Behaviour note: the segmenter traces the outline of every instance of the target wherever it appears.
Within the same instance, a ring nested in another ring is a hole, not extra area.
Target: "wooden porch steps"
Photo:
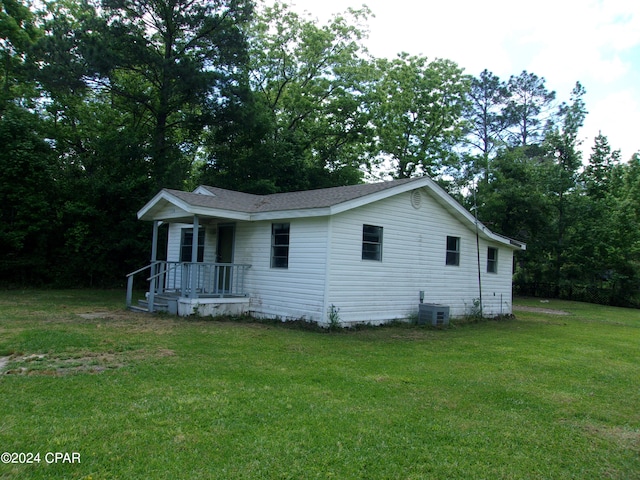
[[[157,295],[154,300],[153,307],[153,312],[173,313],[177,314],[177,304],[175,304],[177,297],[170,295]],[[138,300],[138,305],[131,305],[128,307],[130,311],[149,313],[149,304],[147,299]],[[174,301],[174,305],[170,304]]]
[[[147,307],[140,306],[134,305],[132,305],[127,307],[128,310],[139,313],[149,313],[149,311]]]

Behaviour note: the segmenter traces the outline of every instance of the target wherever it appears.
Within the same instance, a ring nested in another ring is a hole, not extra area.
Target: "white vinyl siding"
[[[512,273],[513,251],[505,248],[499,248],[499,260],[496,265],[496,273],[483,273],[482,277],[483,297],[483,313],[487,316],[508,314],[512,313]],[[481,265],[487,261],[487,243],[481,242]]]
[[[451,316],[463,316],[479,296],[475,231],[449,213],[428,194],[423,191],[420,209],[413,208],[410,191],[390,198],[336,215],[332,219],[332,229],[329,287],[326,302],[339,308],[341,320],[345,322],[365,322],[378,323],[398,318],[406,318],[417,311],[420,291],[425,291],[425,303],[436,303],[451,306]],[[490,275],[492,281],[484,282],[487,273],[483,273],[483,297],[487,314],[498,314],[501,310],[511,312],[511,274]],[[361,257],[362,223],[384,227],[384,262],[362,262]],[[447,235],[459,238],[459,268],[448,268],[444,260]],[[481,238],[481,252],[485,265],[488,242]],[[501,259],[501,266],[509,259]]]
[[[167,252],[167,260],[176,262],[181,260],[181,252],[182,230],[186,228],[192,229],[193,225],[189,224],[175,223],[177,224],[169,224],[168,229]],[[200,230],[205,232],[204,236],[203,262],[215,262],[216,238],[216,231],[214,227],[200,225]],[[191,261],[190,256],[187,261]]]
[[[436,303],[450,306],[452,317],[464,315],[479,296],[478,283],[478,261],[474,225],[459,220],[423,188],[419,208],[415,208],[415,192],[406,192],[327,217],[293,218],[235,223],[234,263],[252,265],[246,270],[245,289],[250,299],[249,311],[257,316],[325,322],[331,304],[338,308],[341,322],[376,323],[406,318],[417,312],[421,290],[425,292],[424,303]],[[511,313],[512,249],[480,237],[484,314]],[[288,268],[271,268],[273,223],[289,223]],[[382,261],[363,260],[363,225],[379,227]],[[170,224],[167,254],[170,261],[179,261],[181,228],[193,227],[188,224]],[[216,238],[216,224],[206,224],[204,262],[215,262]],[[459,267],[446,267],[446,236],[459,237]],[[489,247],[499,248],[500,261],[496,265],[497,273],[487,273]]]
[[[301,318],[318,322],[324,320],[324,300],[328,217],[295,219],[285,222],[290,224],[288,268],[271,268],[271,252],[272,222],[262,221],[249,223],[239,222],[236,228],[236,239],[235,262],[251,264],[246,274],[245,286],[250,296],[250,311],[258,317],[275,317],[288,320]]]

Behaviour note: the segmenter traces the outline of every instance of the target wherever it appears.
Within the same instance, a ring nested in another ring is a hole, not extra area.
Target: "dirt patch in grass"
[[[124,310],[107,310],[103,311],[94,311],[75,313],[76,316],[86,320],[96,320],[119,321],[142,321],[155,319],[156,317],[152,315]]]
[[[125,329],[133,333],[144,333],[151,332],[162,335],[170,333],[181,324],[185,323],[185,320],[180,317],[161,314],[153,314],[133,312],[125,310],[112,310],[110,311],[91,311],[76,313],[73,317],[68,317],[77,322],[79,318],[90,324],[95,324],[97,328],[108,328]]]
[[[76,314],[80,317],[88,320],[113,318],[114,314],[113,312],[107,312],[98,312],[80,313]]]
[[[570,313],[562,310],[553,309],[541,307],[537,307],[517,305],[513,305],[513,310],[518,311],[522,311],[540,313],[552,315],[570,315]]]
[[[110,370],[119,369],[134,363],[152,359],[174,356],[175,352],[169,349],[159,349],[155,351],[142,349],[122,352],[94,352],[88,351],[57,354],[28,354],[14,355],[7,357],[0,357],[0,374],[9,375],[33,375],[62,376],[82,373],[95,374]]]
[[[613,426],[588,425],[584,428],[589,434],[597,436],[613,442],[624,448],[630,448],[637,451],[640,450],[640,430],[619,426]]]

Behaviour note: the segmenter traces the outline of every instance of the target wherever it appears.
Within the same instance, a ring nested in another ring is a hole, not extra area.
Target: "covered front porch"
[[[205,316],[219,314],[235,314],[244,313],[244,308],[248,306],[249,298],[245,290],[245,272],[251,266],[246,264],[191,262],[163,261],[155,261],[127,275],[127,285],[126,304],[128,308],[146,312],[162,311],[183,316],[198,314]],[[134,305],[133,295],[136,276],[145,276],[149,286],[144,299],[139,301]]]
[[[204,316],[223,314],[241,314],[248,310],[249,296],[245,287],[246,272],[250,268],[249,264],[234,262],[235,242],[235,222],[227,217],[188,213],[181,209],[165,208],[151,209],[139,217],[153,221],[152,247],[150,263],[127,275],[126,305],[129,309],[148,312],[162,311],[183,316],[195,314]],[[142,288],[142,281],[148,288],[143,298],[134,299],[134,293]],[[166,245],[158,245],[162,226],[167,228]],[[163,252],[166,247],[166,260],[159,258],[159,249]]]

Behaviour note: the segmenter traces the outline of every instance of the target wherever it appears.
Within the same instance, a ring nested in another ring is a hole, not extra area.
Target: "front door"
[[[228,225],[218,225],[217,234],[217,244],[216,263],[223,264],[217,266],[217,289],[218,293],[231,293],[232,277],[233,269],[231,265],[233,263],[234,249],[235,225]]]

